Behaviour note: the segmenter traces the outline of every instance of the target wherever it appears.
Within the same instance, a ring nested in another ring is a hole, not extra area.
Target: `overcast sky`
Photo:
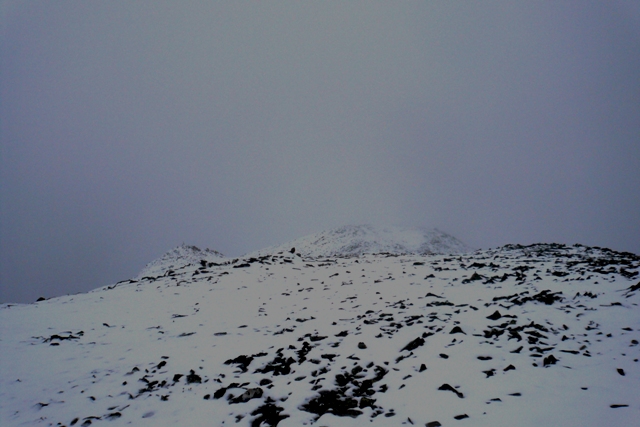
[[[0,302],[20,302],[89,290],[135,276],[147,263],[182,242],[215,249],[231,257],[335,226],[360,223],[437,227],[478,248],[539,242],[581,243],[640,253],[640,4],[636,1],[422,1],[418,2],[66,1],[1,1],[0,92],[0,287]]]

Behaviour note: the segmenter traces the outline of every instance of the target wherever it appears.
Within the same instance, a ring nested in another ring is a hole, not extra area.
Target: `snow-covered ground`
[[[108,425],[357,426],[361,425],[478,426],[633,426],[640,420],[640,282],[640,256],[596,248],[555,245],[512,246],[460,254],[362,254],[358,256],[306,256],[300,243],[294,252],[265,250],[264,255],[230,259],[202,251],[204,256],[179,266],[168,257],[134,279],[83,294],[56,298],[27,305],[0,305],[0,423],[4,426],[33,425],[69,426]]]

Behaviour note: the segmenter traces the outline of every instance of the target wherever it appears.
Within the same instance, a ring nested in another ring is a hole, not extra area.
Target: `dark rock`
[[[511,364],[509,365],[505,368],[504,369],[503,371],[506,372],[511,370],[515,370],[516,368],[512,365]]]
[[[300,407],[301,410],[321,416],[326,413],[331,413],[337,416],[347,416],[355,418],[363,413],[361,410],[353,409],[358,407],[359,403],[356,399],[346,396],[338,390],[324,390],[319,392],[319,395],[311,399]]]
[[[556,356],[550,355],[546,357],[545,357],[543,361],[543,366],[553,365],[554,364],[558,362],[559,360],[554,357]]]
[[[223,387],[214,392],[213,397],[215,399],[219,399],[224,396],[227,390],[227,388]]]
[[[623,369],[619,368],[617,368],[617,372],[622,376],[625,376],[625,371]]]
[[[459,326],[455,326],[450,332],[450,334],[455,334],[459,333],[466,334]]]
[[[625,408],[629,406],[628,404],[611,404],[610,407],[613,408]]]
[[[285,409],[275,405],[273,399],[267,398],[264,405],[259,407],[250,414],[253,415],[259,415],[252,421],[251,426],[256,427],[267,426],[274,427],[278,425],[278,423],[289,416],[285,414],[283,415],[280,413]]]
[[[499,313],[500,312],[496,310],[494,313],[489,316],[487,316],[487,319],[494,320],[494,321],[499,319],[503,316]]]
[[[451,391],[455,393],[459,398],[464,398],[464,397],[463,393],[460,392],[450,385],[445,383],[438,388],[438,390],[445,391]]]
[[[109,414],[104,417],[108,420],[113,420],[121,417],[123,415],[119,412],[114,412]]]
[[[247,389],[244,393],[237,397],[230,399],[230,403],[234,404],[239,403],[244,403],[249,401],[249,400],[262,397],[263,393],[263,389],[259,387],[257,388],[253,388]]]
[[[444,359],[448,359],[450,357],[446,354],[442,353],[438,355],[440,356],[440,357]]]
[[[417,348],[423,345],[424,345],[425,341],[423,337],[419,337],[409,342],[403,349],[402,347],[401,351],[412,351]]]
[[[426,423],[425,427],[440,427],[443,425],[438,421],[434,421]]]
[[[358,344],[358,348],[361,349],[366,349],[367,347],[365,343],[363,342],[359,342]]]
[[[427,370],[427,368],[425,364],[424,363],[422,364],[421,365],[419,369],[419,372],[423,372],[423,371]]]
[[[186,377],[187,384],[196,383],[201,383],[202,381],[201,377],[196,374],[195,373],[193,370],[190,370],[190,374]]]
[[[180,378],[184,376],[183,374],[175,374],[173,377],[173,381],[176,382],[180,380]]]
[[[276,356],[273,361],[269,363],[263,368],[256,370],[257,373],[264,373],[273,372],[273,375],[277,376],[280,375],[288,375],[291,371],[290,366],[296,361],[290,357],[285,359],[284,357],[280,356]]]
[[[495,369],[491,369],[491,370],[484,371],[482,372],[486,374],[486,378],[488,378],[494,375],[495,375]]]
[[[470,278],[466,279],[465,279],[461,282],[464,284],[472,283],[470,282],[481,280],[484,278],[476,272],[474,272],[472,276]]]
[[[229,359],[223,363],[227,365],[233,364],[238,365],[239,369],[240,368],[243,373],[247,372],[249,364],[251,363],[254,358],[253,356],[252,356],[241,355],[233,359]]]
[[[377,400],[366,397],[362,397],[360,400],[358,407],[361,409],[368,407],[374,408],[376,407],[375,404],[376,401]]]
[[[462,414],[454,416],[454,419],[459,420],[466,419],[464,418],[468,418],[470,417],[466,414]]]

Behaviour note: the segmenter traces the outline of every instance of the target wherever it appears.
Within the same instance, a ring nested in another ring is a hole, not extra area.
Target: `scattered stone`
[[[249,400],[262,397],[263,393],[262,388],[259,387],[255,388],[247,389],[244,393],[237,397],[230,399],[230,403],[235,404],[248,402]]]
[[[438,388],[438,390],[445,391],[451,391],[455,393],[459,398],[464,398],[464,397],[463,393],[460,392],[450,385],[445,383]]]
[[[489,319],[494,321],[499,319],[503,316],[499,313],[500,312],[496,310],[492,315],[488,316],[487,315],[487,319]]]
[[[259,415],[251,422],[251,427],[259,427],[264,425],[274,427],[278,425],[278,423],[284,419],[289,417],[289,415],[281,414],[284,408],[276,406],[271,398],[267,398],[265,401],[265,404],[259,407],[250,414],[253,415]]]
[[[243,373],[247,372],[249,364],[251,363],[254,358],[253,356],[252,356],[241,355],[233,359],[229,359],[223,363],[227,365],[233,364],[238,365],[239,369],[240,368]]]
[[[400,350],[403,351],[412,351],[417,348],[423,345],[424,345],[425,341],[423,337],[418,337],[410,342],[404,347]]]
[[[200,383],[202,382],[202,378],[196,374],[195,374],[194,370],[190,370],[190,374],[186,377],[187,384],[196,383]]]
[[[323,390],[318,393],[320,394],[299,407],[304,411],[316,414],[319,417],[326,413],[330,413],[337,416],[347,416],[355,418],[363,413],[356,408],[359,406],[359,402],[354,398],[344,395],[338,390]]]

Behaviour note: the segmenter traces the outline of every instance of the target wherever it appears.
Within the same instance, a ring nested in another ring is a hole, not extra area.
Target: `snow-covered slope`
[[[267,248],[248,254],[248,256],[257,256],[287,252],[294,248],[296,252],[307,258],[315,258],[343,256],[358,256],[364,254],[386,253],[397,254],[453,254],[470,252],[472,249],[454,237],[438,230],[431,230],[415,227],[375,227],[371,225],[355,225],[342,227],[309,235],[283,244]]]
[[[198,247],[183,244],[165,253],[159,258],[147,264],[141,271],[136,278],[139,279],[145,277],[156,277],[165,275],[170,271],[176,271],[183,268],[188,265],[195,264],[199,264],[203,260],[216,263],[223,262],[225,259],[224,255],[214,250],[208,249],[199,249]]]
[[[460,255],[367,255],[313,260],[289,253],[211,264],[192,263],[161,277],[146,277],[83,294],[56,298],[28,305],[0,305],[0,424],[4,426],[33,425],[52,426],[127,425],[146,426],[204,425],[271,426],[410,426],[633,426],[640,420],[640,309],[640,256],[584,246],[536,245],[526,247],[512,246]]]

